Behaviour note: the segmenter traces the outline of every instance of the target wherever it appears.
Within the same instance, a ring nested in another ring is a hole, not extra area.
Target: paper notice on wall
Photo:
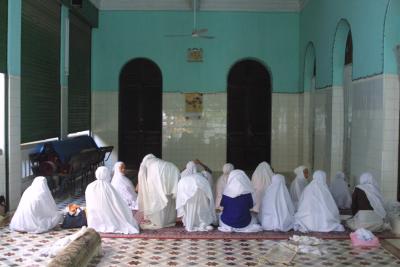
[[[203,111],[203,94],[201,93],[185,93],[185,118],[188,119],[200,119]]]

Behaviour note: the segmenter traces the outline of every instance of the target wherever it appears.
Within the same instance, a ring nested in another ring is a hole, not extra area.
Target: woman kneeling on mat
[[[217,229],[223,232],[254,232],[263,231],[260,225],[256,223],[256,219],[252,218],[250,210],[254,205],[254,190],[250,181],[246,174],[241,170],[233,170],[229,175],[227,183],[225,187],[220,205],[223,209],[220,219],[220,227]]]

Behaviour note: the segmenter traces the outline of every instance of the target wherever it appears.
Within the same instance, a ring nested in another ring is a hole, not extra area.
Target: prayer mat
[[[145,230],[141,229],[139,234],[126,234],[100,233],[101,237],[106,238],[127,238],[150,239],[227,239],[235,239],[252,240],[250,239],[259,240],[257,239],[266,240],[285,240],[294,235],[304,235],[311,236],[323,239],[329,239],[346,240],[350,239],[350,230],[346,230],[345,232],[336,232],[324,233],[316,232],[304,233],[292,231],[286,232],[281,232],[265,231],[254,233],[234,233],[236,232],[228,233],[219,231],[215,229],[211,231],[199,232],[187,232],[181,223],[177,223],[177,226],[153,230]],[[380,239],[395,239],[400,238],[389,231],[387,231],[380,233],[373,233]]]

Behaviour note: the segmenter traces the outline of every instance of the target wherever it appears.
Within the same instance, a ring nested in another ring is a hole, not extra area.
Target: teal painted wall
[[[65,43],[70,40],[69,39],[66,35],[67,33],[67,29],[70,27],[66,25],[69,23],[68,16],[69,18],[69,10],[65,5],[61,5],[61,31],[60,36],[61,34],[60,49],[60,83],[62,87],[67,87],[68,85],[68,78],[65,72],[69,69],[68,68],[67,64],[69,63],[67,58],[65,57],[70,54],[68,53],[69,48],[69,44]]]
[[[353,42],[353,79],[357,79],[377,74],[383,73],[383,46],[385,17],[387,5],[389,0],[314,0],[310,0],[300,15],[300,79],[303,79],[304,63],[304,57],[307,45],[310,41],[314,43],[316,51],[317,78],[316,87],[321,88],[332,85],[332,53],[334,40],[337,24],[342,18],[347,20],[351,27]]]
[[[395,52],[394,51],[395,46],[400,44],[400,0],[390,0],[387,11],[385,26],[385,38],[384,43],[385,41],[384,50],[384,72],[386,73],[397,74],[399,70],[398,70]]]
[[[7,58],[8,63],[7,64],[7,69],[9,74],[19,76],[21,75],[21,24],[22,4],[21,0],[12,0],[8,2],[8,23]]]
[[[146,57],[157,63],[163,73],[163,85],[164,91],[185,92],[191,91],[210,92],[221,92],[226,91],[227,84],[227,77],[230,67],[237,61],[244,58],[256,58],[262,61],[269,69],[272,75],[274,92],[297,92],[299,88],[299,13],[293,13],[218,12],[200,12],[198,19],[198,28],[209,28],[209,34],[217,38],[210,40],[186,37],[182,38],[165,38],[165,34],[191,33],[192,27],[192,13],[183,11],[166,11],[162,12],[150,11],[137,12],[133,11],[100,11],[99,16],[99,28],[93,30],[92,53],[92,90],[119,90],[119,73],[124,64],[131,59],[138,57]],[[186,48],[195,48],[204,49],[204,63],[186,63]]]

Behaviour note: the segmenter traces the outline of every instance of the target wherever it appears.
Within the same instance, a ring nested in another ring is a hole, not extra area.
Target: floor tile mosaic
[[[277,242],[284,241],[262,240],[226,240],[172,239],[140,239],[102,238],[102,255],[91,260],[90,266],[225,266],[271,266],[265,257],[265,253]],[[356,249],[352,248],[349,240],[324,240],[321,247],[326,253],[321,256],[315,256],[307,254],[297,254],[293,262],[294,266],[400,266],[400,260],[383,248]],[[74,231],[57,229],[40,235],[12,232],[7,228],[1,228],[0,233],[0,266],[45,266],[51,259],[41,255],[41,250],[51,245],[60,238]]]
[[[271,264],[265,254],[278,242],[287,242],[278,240],[230,239],[166,239],[102,238],[102,255],[94,258],[89,266],[205,266],[283,266],[276,264]],[[388,266],[400,266],[400,260],[383,247],[375,248],[353,248],[349,239],[334,240],[324,240],[320,248],[324,252],[322,256],[316,256],[308,254],[297,254],[292,262],[292,266],[369,266],[373,267]],[[42,255],[40,251],[50,246],[59,239],[78,230],[64,230],[57,228],[48,233],[40,234],[34,234],[11,232],[8,227],[0,228],[0,266],[45,266],[51,259]],[[67,204],[72,202],[84,205],[83,197],[63,201],[58,204],[61,211]],[[392,243],[397,244],[398,240]]]

